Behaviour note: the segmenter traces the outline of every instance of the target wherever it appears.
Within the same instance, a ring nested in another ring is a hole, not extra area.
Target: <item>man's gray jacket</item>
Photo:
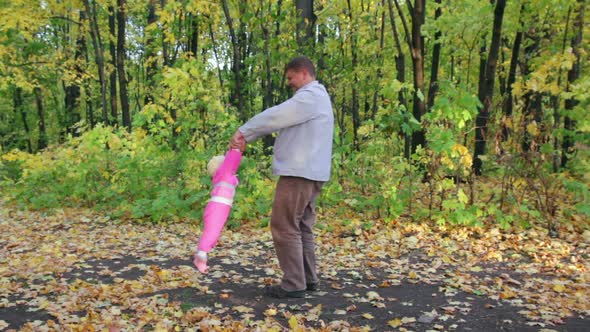
[[[330,178],[334,119],[330,98],[324,86],[315,81],[313,81],[298,89],[290,99],[276,106],[269,108],[253,117],[239,129],[246,141],[250,142],[258,138],[278,131],[278,136],[275,141],[273,163],[273,174],[283,176],[295,176],[317,181],[326,181]]]

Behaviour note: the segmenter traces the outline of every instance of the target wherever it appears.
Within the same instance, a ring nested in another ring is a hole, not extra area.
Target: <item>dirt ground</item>
[[[7,331],[87,331],[91,330],[154,331],[246,330],[271,331],[293,330],[362,331],[590,331],[590,319],[586,305],[588,285],[580,284],[580,276],[570,275],[577,283],[562,282],[572,295],[554,286],[557,279],[564,280],[563,276],[522,268],[526,261],[497,261],[480,259],[476,269],[466,261],[441,259],[428,248],[406,238],[368,241],[360,235],[322,233],[317,237],[321,286],[319,291],[307,293],[306,298],[278,300],[264,296],[263,286],[277,282],[280,273],[267,229],[227,233],[210,256],[211,270],[204,276],[193,268],[190,255],[196,242],[198,229],[170,226],[137,225],[107,221],[95,222],[89,217],[56,218],[40,214],[34,216],[35,224],[22,223],[30,215],[5,212],[0,218],[1,243],[1,267],[0,327]],[[420,241],[420,234],[409,233]],[[547,289],[556,289],[555,293],[546,293]]]

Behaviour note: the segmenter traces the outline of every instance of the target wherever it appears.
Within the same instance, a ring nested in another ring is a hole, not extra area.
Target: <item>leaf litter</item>
[[[259,330],[263,331],[304,330],[437,330],[476,326],[514,329],[531,327],[558,328],[564,324],[587,326],[590,314],[589,247],[584,234],[570,233],[564,238],[556,239],[548,237],[543,230],[534,228],[511,233],[497,229],[448,228],[401,221],[391,223],[377,222],[371,230],[362,230],[354,224],[329,231],[319,230],[317,238],[322,291],[308,293],[305,299],[274,300],[262,296],[264,286],[278,282],[281,272],[274,254],[269,230],[246,225],[234,231],[226,230],[212,254],[210,274],[199,274],[191,265],[190,258],[201,230],[193,224],[154,225],[112,220],[90,211],[65,209],[53,214],[22,211],[0,204],[1,261],[0,270],[0,329],[19,329],[25,331],[43,331],[66,329],[74,331],[151,329],[155,331],[174,331]],[[496,313],[506,318],[500,321]]]

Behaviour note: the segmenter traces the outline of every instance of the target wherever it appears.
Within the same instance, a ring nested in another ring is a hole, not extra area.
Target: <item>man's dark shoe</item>
[[[265,289],[265,295],[275,298],[281,299],[284,298],[301,298],[305,297],[305,292],[304,290],[298,291],[287,291],[283,289],[278,285],[273,285],[275,286],[270,286]]]
[[[307,283],[306,286],[306,290],[309,291],[318,291],[319,289],[319,282],[315,282],[317,283]]]

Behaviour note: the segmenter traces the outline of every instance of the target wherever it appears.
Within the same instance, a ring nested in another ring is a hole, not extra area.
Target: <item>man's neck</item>
[[[302,87],[306,86],[315,81],[315,78],[310,78],[312,79],[307,80],[303,85]]]

